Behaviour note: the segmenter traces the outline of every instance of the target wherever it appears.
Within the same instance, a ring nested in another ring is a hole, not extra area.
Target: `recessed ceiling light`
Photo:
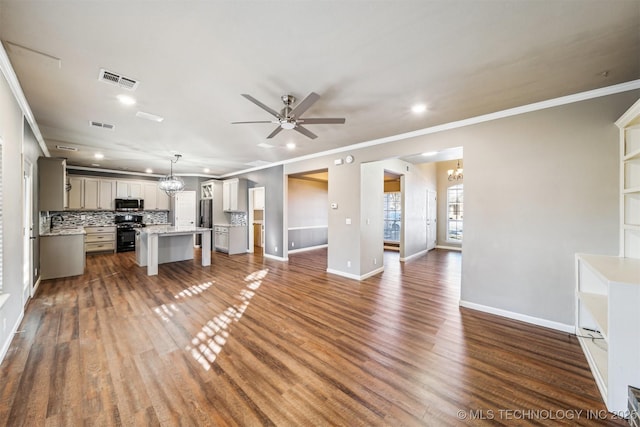
[[[99,160],[104,158],[104,155],[101,153],[95,153],[94,156],[94,158],[99,159]]]
[[[165,119],[163,117],[153,114],[141,111],[136,112],[136,117],[145,119],[157,122],[161,122]]]
[[[292,142],[290,142],[286,144],[286,146],[288,149],[292,149],[296,148],[296,144]]]
[[[427,108],[425,104],[416,104],[411,107],[412,112],[418,114],[425,112]]]
[[[204,168],[203,171],[205,173],[210,173],[210,169],[208,168]]]
[[[149,173],[153,173],[153,170],[151,168],[147,168],[145,171],[145,172],[151,174]]]
[[[136,104],[136,100],[132,97],[127,95],[121,94],[122,95],[118,95],[117,98],[122,104],[127,105],[132,105]]]
[[[422,153],[422,156],[429,157],[429,156],[433,156],[437,154],[437,151],[430,151],[432,152],[428,152]]]

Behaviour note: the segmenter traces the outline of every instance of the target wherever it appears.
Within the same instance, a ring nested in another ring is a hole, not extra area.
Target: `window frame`
[[[463,183],[457,183],[448,187],[447,188],[446,199],[447,203],[446,210],[446,241],[452,243],[462,243],[463,239],[464,196],[464,187]],[[455,231],[459,233],[459,238],[452,238],[451,222],[456,223]],[[455,193],[456,201],[452,203],[452,193]],[[452,218],[453,215],[456,218]]]

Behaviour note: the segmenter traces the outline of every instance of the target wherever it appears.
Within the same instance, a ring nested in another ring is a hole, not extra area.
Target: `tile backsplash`
[[[238,226],[246,226],[247,224],[247,214],[244,212],[232,212],[230,217],[230,221],[231,225]]]
[[[50,215],[60,215],[64,219],[60,223],[56,223],[57,226],[62,227],[106,226],[115,224],[114,218],[117,213],[110,211],[63,211],[61,212],[49,212],[48,216],[46,212],[40,212],[40,231],[48,231],[49,227]],[[147,224],[169,223],[167,211],[144,211],[138,214],[144,215],[143,222]]]

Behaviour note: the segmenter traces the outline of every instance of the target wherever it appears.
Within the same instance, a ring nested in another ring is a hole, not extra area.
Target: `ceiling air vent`
[[[78,148],[74,147],[67,146],[61,145],[56,145],[56,148],[60,150],[67,151],[71,151],[75,152],[78,151]]]
[[[118,86],[132,91],[136,89],[139,83],[138,81],[104,69],[100,69],[98,80]]]
[[[114,130],[115,126],[112,124],[103,123],[95,121],[89,121],[89,125],[92,127],[96,127],[105,129],[110,130]]]

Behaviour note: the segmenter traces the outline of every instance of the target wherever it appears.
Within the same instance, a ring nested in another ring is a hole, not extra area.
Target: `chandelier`
[[[160,179],[159,184],[159,188],[165,192],[168,196],[173,197],[177,193],[182,191],[185,186],[184,181],[180,177],[173,175],[172,167],[175,162],[176,164],[182,156],[179,154],[175,154],[175,160],[171,160],[171,165],[170,174]]]
[[[460,161],[458,160],[456,169],[454,170],[452,169],[448,170],[448,179],[449,181],[453,181],[462,180],[463,178],[463,170],[460,166]]]

